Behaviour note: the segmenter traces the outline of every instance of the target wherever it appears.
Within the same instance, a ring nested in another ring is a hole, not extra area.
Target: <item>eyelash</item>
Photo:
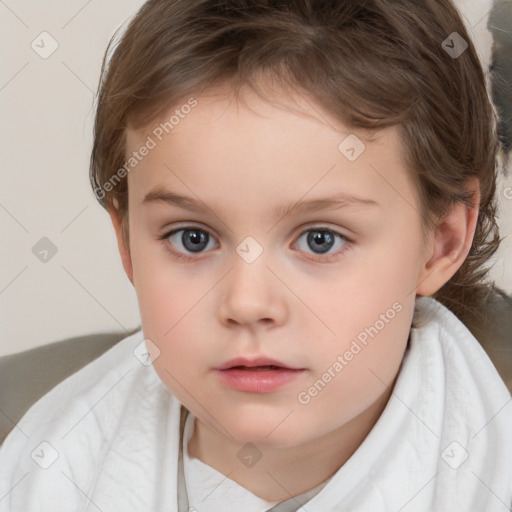
[[[190,225],[171,230],[158,237],[159,242],[166,251],[170,252],[173,256],[186,262],[191,262],[197,260],[197,256],[189,256],[173,249],[167,239],[174,234],[181,231],[194,230],[206,233],[211,237],[215,239],[211,233],[206,229]],[[329,262],[342,256],[347,251],[351,249],[353,242],[344,235],[332,229],[322,226],[315,226],[303,231],[298,235],[297,239],[299,239],[305,234],[311,231],[327,232],[340,237],[345,243],[343,247],[335,253],[324,257],[320,256],[317,258],[307,258],[307,259],[318,262]]]

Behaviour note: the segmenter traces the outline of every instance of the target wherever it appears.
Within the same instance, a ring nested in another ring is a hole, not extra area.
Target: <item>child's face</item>
[[[187,408],[215,431],[240,443],[251,441],[260,446],[293,446],[321,437],[361,418],[391,391],[407,343],[418,283],[425,277],[423,267],[430,256],[422,241],[418,199],[401,157],[400,143],[396,129],[387,129],[352,162],[337,147],[352,132],[308,101],[297,100],[313,118],[271,106],[253,95],[247,100],[252,110],[225,97],[197,96],[198,104],[160,142],[153,132],[160,122],[141,132],[127,130],[127,156],[147,143],[148,134],[157,144],[128,175],[131,266],[124,264],[138,295],[144,335],[161,351],[152,364],[163,382]],[[291,381],[269,393],[240,391],[223,384],[214,368],[238,356],[265,356],[304,370]],[[341,207],[287,214],[273,212],[275,208],[337,195],[357,196],[378,204],[348,202]],[[143,202],[146,195],[157,187],[189,198],[205,210],[196,212],[160,201]],[[186,261],[175,256],[157,239],[168,232],[182,228],[205,230],[178,232],[164,242],[176,251],[193,259]],[[352,159],[360,150],[349,141],[343,147]]]

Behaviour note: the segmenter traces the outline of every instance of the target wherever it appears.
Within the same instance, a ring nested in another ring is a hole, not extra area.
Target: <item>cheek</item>
[[[183,276],[176,264],[171,264],[168,256],[157,240],[151,238],[149,234],[137,230],[137,226],[134,221],[131,254],[135,289],[137,296],[143,326],[148,328],[159,337],[167,333],[185,312],[182,308],[191,302],[194,291],[187,287]]]
[[[145,335],[156,347],[156,355],[153,359],[153,367],[166,387],[183,403],[187,403],[191,396],[195,396],[199,392],[197,374],[206,368],[209,357],[205,350],[205,334],[208,330],[204,324],[205,313],[201,308],[201,296],[206,293],[199,290],[192,290],[176,276],[176,279],[153,279],[154,272],[150,272],[147,279],[137,292],[143,330]],[[194,368],[191,363],[195,361],[200,365],[204,360],[203,367]]]
[[[163,249],[154,242],[150,240],[145,243],[135,243],[132,248],[132,257],[135,287],[144,335],[155,344],[160,352],[154,362],[155,368],[159,366],[167,369],[172,373],[180,368],[176,361],[191,360],[191,354],[197,353],[198,347],[193,344],[198,343],[201,338],[193,329],[196,324],[199,331],[199,312],[201,308],[201,299],[207,292],[209,288],[207,284],[190,286],[190,282],[180,270],[178,265],[170,263]]]
[[[396,329],[396,335],[406,340],[415,299],[416,281],[418,276],[419,252],[420,243],[413,232],[407,242],[401,238],[406,235],[387,232],[369,246],[359,248],[329,274],[324,274],[322,281],[318,283],[318,276],[314,276],[307,280],[300,278],[294,283],[294,291],[300,296],[305,298],[309,308],[317,314],[330,328],[333,340],[339,337],[342,344],[359,336],[364,340],[365,328],[369,328],[377,322],[381,344],[386,345],[387,333],[391,334]],[[326,338],[330,336],[325,329]]]
[[[152,271],[147,271],[146,280],[143,276],[137,291],[137,295],[142,324],[145,333],[148,338],[154,337],[157,345],[161,348],[162,352],[167,351],[175,340],[184,340],[178,345],[172,345],[173,350],[182,350],[184,346],[194,348],[193,343],[195,339],[198,344],[201,337],[195,330],[200,330],[201,318],[204,324],[205,313],[202,308],[202,298],[208,293],[208,288],[201,286],[190,287],[190,281],[185,280],[177,274],[164,276],[159,273],[157,268],[153,267]]]
[[[316,304],[316,310],[335,334],[326,333],[315,347],[317,358],[314,379],[320,379],[320,387],[329,379],[317,402],[318,406],[327,407],[334,402],[343,406],[348,416],[354,416],[361,412],[382,394],[392,384],[402,360],[407,343],[415,304],[415,263],[418,257],[417,248],[414,243],[398,245],[398,239],[390,236],[388,240],[352,263],[345,273],[330,281]],[[332,378],[328,372],[337,376]]]
[[[306,387],[302,391],[306,395],[301,395],[302,403],[310,397],[309,407],[316,409],[321,417],[321,411],[331,410],[333,403],[343,417],[343,421],[347,421],[361,414],[392,386],[402,360],[408,337],[414,304],[414,300],[404,303],[381,303],[367,300],[364,303],[353,305],[353,313],[346,315],[340,314],[338,323],[333,325],[338,335],[334,338],[324,337],[321,343],[315,344],[316,364],[314,374]]]
[[[370,381],[378,385],[384,392],[384,384],[379,383],[379,378],[389,385],[402,358],[407,342],[414,310],[418,254],[414,242],[398,245],[396,238],[386,245],[382,245],[379,254],[374,254],[373,259],[359,276],[359,286],[354,286],[349,296],[345,298],[347,325],[349,329],[344,332],[345,343],[352,344],[352,351],[359,353],[352,359],[357,370],[351,376],[356,384]],[[338,324],[339,330],[343,331],[343,324]],[[345,350],[351,350],[349,345]]]

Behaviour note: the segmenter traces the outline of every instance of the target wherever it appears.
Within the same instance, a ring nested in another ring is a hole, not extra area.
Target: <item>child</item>
[[[56,387],[29,410],[0,450],[0,511],[274,511],[505,511],[512,505],[512,409],[508,390],[488,357],[463,322],[478,312],[487,289],[483,264],[499,245],[495,214],[496,120],[487,95],[483,71],[459,15],[448,0],[368,0],[364,2],[150,0],[138,11],[101,75],[90,176],[97,197],[112,219],[125,272],[137,291],[142,327]]]

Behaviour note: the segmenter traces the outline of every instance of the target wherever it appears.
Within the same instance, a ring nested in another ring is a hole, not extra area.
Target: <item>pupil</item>
[[[332,246],[334,242],[333,237],[329,232],[325,231],[311,231],[308,236],[308,243],[313,247],[310,247],[314,250],[314,246],[315,244],[320,253],[324,253],[328,251]]]
[[[182,242],[186,249],[190,251],[200,252],[207,244],[208,242],[208,234],[202,231],[198,230],[185,230],[182,236]]]

